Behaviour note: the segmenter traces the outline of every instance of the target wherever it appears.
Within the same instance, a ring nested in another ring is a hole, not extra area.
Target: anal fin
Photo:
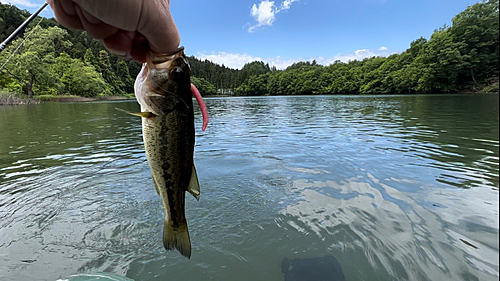
[[[196,171],[194,164],[193,164],[192,168],[192,172],[190,182],[187,191],[192,194],[195,198],[197,200],[199,200],[200,194],[200,187]]]
[[[157,193],[157,194],[161,196],[160,193],[160,191],[156,181],[154,177],[153,176],[153,181],[155,189]]]

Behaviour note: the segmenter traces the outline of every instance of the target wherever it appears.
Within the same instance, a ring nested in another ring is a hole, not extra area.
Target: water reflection
[[[337,255],[345,271],[354,271],[361,266],[358,262],[364,261],[368,263],[366,267],[377,268],[377,280],[463,280],[464,276],[475,276],[482,280],[487,280],[489,275],[498,275],[498,249],[494,240],[498,238],[498,231],[495,227],[498,223],[498,207],[487,213],[480,213],[483,201],[496,194],[462,194],[466,197],[481,195],[461,208],[468,210],[465,214],[455,209],[454,215],[440,216],[439,211],[431,210],[419,205],[415,200],[389,185],[382,183],[371,174],[367,174],[364,182],[362,177],[344,180],[340,183],[332,181],[311,181],[297,180],[292,191],[300,194],[301,201],[296,204],[290,204],[280,212],[283,216],[282,223],[292,227],[304,235],[316,234],[330,251],[343,253]],[[371,272],[360,272],[356,280],[371,280]],[[390,182],[415,184],[409,179],[394,179]],[[352,253],[364,252],[366,256],[362,259],[351,257]],[[449,208],[457,207],[449,204],[445,201],[439,201]],[[473,274],[464,264],[472,264]],[[470,225],[467,229],[459,226],[466,222]]]
[[[499,275],[498,210],[498,156],[498,96],[480,96],[290,97],[206,99],[212,121],[206,132],[202,132],[200,112],[196,112],[196,142],[195,159],[202,190],[200,202],[187,196],[187,214],[193,247],[193,259],[187,260],[172,252],[165,252],[161,243],[163,213],[160,200],[153,188],[142,144],[140,119],[117,112],[115,106],[136,112],[137,103],[46,104],[31,107],[0,107],[0,280],[51,280],[77,273],[104,271],[125,275],[136,280],[211,280],[283,280],[281,265],[284,257],[305,259],[332,255],[338,259],[347,280],[497,280]]]

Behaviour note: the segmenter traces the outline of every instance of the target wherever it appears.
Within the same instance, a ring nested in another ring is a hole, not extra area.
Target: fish
[[[191,258],[191,244],[185,212],[185,195],[187,191],[194,196],[197,201],[200,197],[200,187],[193,159],[195,142],[194,112],[192,96],[195,97],[201,110],[203,118],[202,130],[205,130],[208,124],[208,113],[200,93],[190,81],[190,67],[184,52],[184,48],[180,47],[175,53],[170,55],[150,54],[137,77],[134,86],[136,99],[140,105],[142,112],[130,114],[142,117],[142,131],[147,160],[149,164],[155,189],[162,200],[162,204],[165,212],[163,232],[163,245],[165,249],[170,250],[176,249],[187,258]]]

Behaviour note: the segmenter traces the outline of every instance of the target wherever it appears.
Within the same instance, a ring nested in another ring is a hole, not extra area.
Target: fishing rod
[[[0,44],[0,52],[4,50],[7,45],[16,37],[17,37],[26,26],[43,10],[45,9],[45,7],[49,4],[45,3],[34,13],[21,25],[4,41]]]

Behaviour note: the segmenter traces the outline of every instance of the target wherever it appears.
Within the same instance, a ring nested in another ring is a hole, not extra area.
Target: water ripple
[[[155,280],[169,278],[173,280],[283,280],[280,265],[284,258],[305,258],[332,255],[338,259],[348,280],[497,280],[499,275],[499,199],[498,96],[438,96],[332,97],[219,98],[206,100],[211,116],[211,123],[206,132],[201,131],[200,111],[196,111],[196,142],[195,159],[202,190],[200,202],[188,195],[186,206],[193,251],[192,259],[188,261],[175,252],[165,252],[161,242],[163,215],[160,199],[154,190],[142,143],[140,119],[113,110],[117,106],[132,111],[138,110],[136,103],[44,104],[32,108],[0,109],[0,130],[17,138],[0,138],[0,264],[0,280],[53,280],[77,273],[112,272],[138,280]],[[472,98],[477,98],[474,109],[469,106]],[[15,120],[17,124],[1,120]]]

